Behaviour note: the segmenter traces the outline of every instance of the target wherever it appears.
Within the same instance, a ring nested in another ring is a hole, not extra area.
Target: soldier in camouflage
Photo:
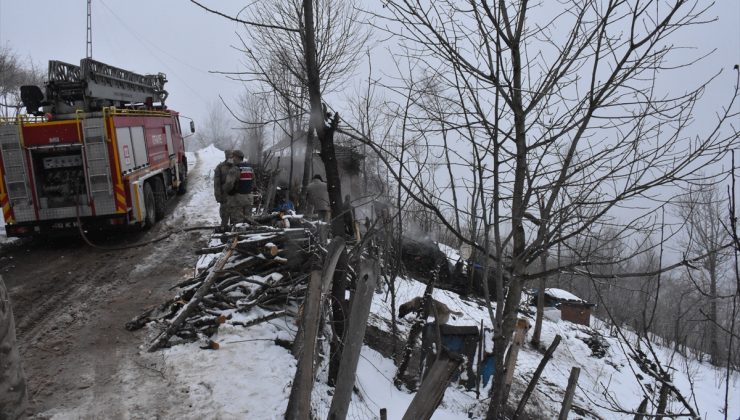
[[[234,150],[232,154],[232,165],[228,171],[225,182],[225,188],[228,192],[226,196],[226,215],[231,224],[246,222],[251,213],[253,202],[251,194],[243,194],[238,192],[238,186],[240,174],[240,170],[238,165],[244,161],[244,153],[238,150]]]
[[[217,165],[214,171],[214,195],[216,200],[219,204],[219,213],[221,220],[221,228],[224,229],[228,226],[228,218],[226,214],[226,198],[230,190],[226,188],[225,182],[229,171],[233,166],[232,159],[232,150],[225,150],[225,160]]]

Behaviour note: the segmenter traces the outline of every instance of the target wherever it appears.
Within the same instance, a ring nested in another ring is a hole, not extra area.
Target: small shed
[[[544,293],[545,301],[545,307],[552,307],[559,308],[561,313],[561,319],[567,321],[581,325],[590,326],[590,318],[592,309],[595,305],[584,300],[565,290],[556,288],[546,288]],[[538,291],[536,291],[532,301],[535,305]]]

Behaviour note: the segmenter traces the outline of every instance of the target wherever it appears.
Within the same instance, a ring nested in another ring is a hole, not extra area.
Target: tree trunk
[[[303,0],[304,16],[304,47],[306,66],[308,91],[311,108],[311,114],[310,118],[316,130],[321,147],[321,157],[325,168],[327,187],[332,215],[332,235],[343,235],[345,230],[343,212],[343,207],[340,178],[335,153],[333,136],[339,120],[338,114],[334,114],[333,120],[328,127],[324,121],[325,117],[322,107],[322,102],[319,70],[317,60],[317,51],[314,26],[313,0]]]
[[[307,134],[306,135],[306,147],[304,157],[303,173],[301,187],[301,192],[299,201],[301,206],[305,206],[307,194],[307,187],[310,181],[312,169],[313,150],[313,121],[309,121]]]
[[[295,126],[295,122],[290,102],[286,98],[286,105],[288,113],[289,132],[290,138],[290,150],[289,173],[288,182],[286,195],[286,199],[293,200],[293,195],[292,197],[293,190],[294,160],[294,153],[295,133],[296,131]]]
[[[531,342],[534,347],[538,347],[540,344],[542,324],[543,319],[545,287],[546,287],[546,277],[541,277],[538,281],[537,310],[535,324]],[[543,253],[541,256],[541,268],[544,273],[547,269],[547,254]]]
[[[518,41],[514,39],[511,50],[514,87],[512,93],[512,108],[514,113],[516,153],[512,202],[512,273],[508,291],[506,295],[501,334],[495,342],[494,352],[497,368],[494,374],[491,403],[487,415],[487,419],[495,419],[504,414],[507,399],[505,381],[506,374],[503,359],[513,333],[522,292],[522,277],[526,270],[524,258],[526,239],[523,224],[523,218],[526,207],[524,192],[525,182],[527,174],[527,154],[525,116],[521,93],[522,66]],[[519,12],[525,14],[525,9]]]
[[[662,420],[663,418],[662,414],[665,414],[665,409],[666,411],[668,401],[668,397],[670,393],[670,389],[666,384],[662,384],[660,390],[658,406],[656,411],[657,415],[655,419],[658,420]]]
[[[710,351],[712,363],[717,366],[721,365],[721,360],[718,342],[718,331],[717,324],[718,320],[717,313],[717,272],[716,255],[710,257],[710,291],[709,314]]]

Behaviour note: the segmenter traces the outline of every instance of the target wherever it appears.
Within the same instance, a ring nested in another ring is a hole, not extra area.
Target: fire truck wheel
[[[155,212],[156,220],[160,220],[164,217],[166,206],[166,194],[163,182],[161,178],[157,177],[152,180],[153,191],[155,202]]]
[[[186,162],[182,164],[181,163],[179,170],[179,178],[180,183],[177,192],[178,195],[182,195],[186,193],[187,191],[187,166]]]
[[[144,183],[144,193],[145,215],[145,220],[144,229],[149,229],[153,226],[156,221],[155,198],[152,188],[149,182]]]

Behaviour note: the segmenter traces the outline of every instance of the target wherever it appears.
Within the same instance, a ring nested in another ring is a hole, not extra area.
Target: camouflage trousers
[[[251,217],[252,213],[253,199],[251,194],[237,194],[228,197],[226,201],[221,207],[221,212],[222,226],[226,226],[238,223],[246,222],[249,217]]]

